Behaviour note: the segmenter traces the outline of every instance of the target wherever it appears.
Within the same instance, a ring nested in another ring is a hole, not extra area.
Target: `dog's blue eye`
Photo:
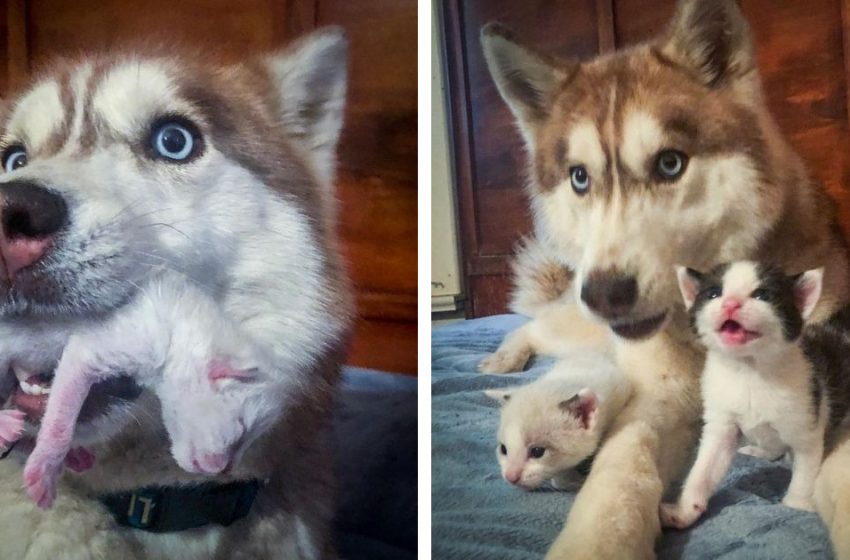
[[[664,150],[658,153],[656,160],[655,171],[659,179],[666,181],[671,181],[679,178],[684,172],[687,166],[688,160],[687,156],[683,153],[675,150]]]
[[[546,449],[543,447],[532,447],[529,451],[529,457],[537,459],[541,458],[545,453]]]
[[[575,192],[580,195],[586,194],[590,187],[590,179],[585,167],[581,166],[574,166],[570,168],[570,178],[572,187]]]
[[[196,129],[188,123],[170,121],[166,121],[154,126],[151,138],[151,143],[153,150],[156,155],[171,161],[179,162],[186,161],[197,152],[198,136]]]
[[[21,146],[10,146],[4,153],[2,159],[3,169],[7,172],[11,172],[27,165],[28,161],[25,149]]]

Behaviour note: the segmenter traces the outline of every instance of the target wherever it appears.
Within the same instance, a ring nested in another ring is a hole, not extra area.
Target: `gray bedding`
[[[502,481],[495,455],[495,436],[499,415],[498,406],[482,394],[481,389],[524,383],[542,374],[553,362],[549,359],[535,359],[524,373],[500,376],[475,374],[478,361],[497,348],[505,334],[523,323],[523,317],[507,315],[469,321],[432,331],[432,546],[434,559],[540,559],[559,531],[572,502],[575,490],[524,492]],[[779,503],[791,476],[787,465],[778,461],[773,463],[739,454],[716,495],[711,499],[706,516],[689,532],[666,531],[657,546],[660,559],[832,559],[826,529],[815,514],[797,511]]]

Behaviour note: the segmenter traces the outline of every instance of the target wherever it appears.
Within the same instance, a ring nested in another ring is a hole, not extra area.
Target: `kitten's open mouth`
[[[93,386],[83,405],[79,418],[79,423],[85,423],[109,412],[109,408],[122,402],[136,399],[140,394],[142,390],[130,376],[120,376],[97,383]],[[45,411],[53,379],[53,374],[32,374],[18,370],[15,374],[16,382],[11,395],[11,406],[26,413],[28,421],[34,424],[39,423]]]
[[[614,333],[623,338],[635,340],[646,338],[655,333],[664,323],[668,313],[666,311],[659,314],[642,319],[634,320],[620,321],[609,324]]]
[[[726,346],[742,346],[761,336],[758,332],[746,330],[738,321],[729,319],[723,322],[718,330],[721,339]]]

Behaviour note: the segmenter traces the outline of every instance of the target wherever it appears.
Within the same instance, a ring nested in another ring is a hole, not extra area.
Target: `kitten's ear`
[[[797,306],[804,320],[809,318],[819,300],[822,291],[823,275],[823,268],[818,268],[801,273],[795,277],[794,293]]]
[[[584,429],[591,429],[595,427],[598,408],[598,399],[595,393],[587,387],[569,399],[559,403],[559,409],[569,414],[580,421]]]
[[[489,71],[501,95],[515,116],[526,139],[529,144],[532,136],[528,133],[547,118],[555,97],[564,83],[579,66],[577,62],[566,63],[534,51],[520,44],[508,28],[498,23],[490,23],[481,29],[481,43]]]
[[[484,394],[488,397],[498,402],[503,405],[509,401],[513,392],[513,389],[487,389],[489,390],[484,390]]]
[[[673,20],[661,43],[660,52],[662,56],[688,71],[697,79],[708,87],[720,87],[745,74],[754,67],[754,51],[750,28],[735,0],[680,0]]]
[[[693,305],[700,288],[700,284],[704,277],[700,272],[686,267],[677,265],[675,268],[677,276],[679,288],[685,304],[686,309],[690,309]]]

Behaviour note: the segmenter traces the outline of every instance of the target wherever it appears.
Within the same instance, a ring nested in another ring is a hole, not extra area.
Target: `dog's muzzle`
[[[56,234],[68,223],[68,207],[63,197],[34,182],[18,180],[0,184],[0,240],[0,255],[3,279],[11,284],[19,271],[33,265],[43,257],[49,249]]]

